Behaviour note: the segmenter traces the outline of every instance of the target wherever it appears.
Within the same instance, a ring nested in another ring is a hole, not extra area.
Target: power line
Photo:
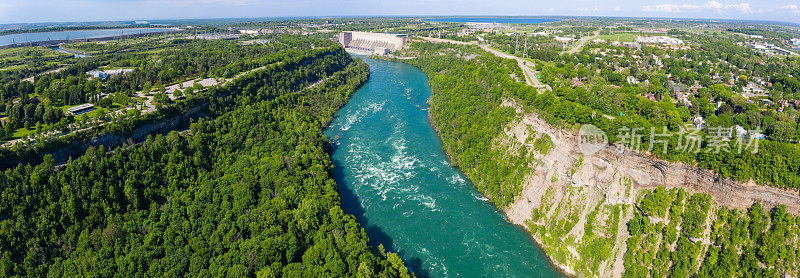
[[[525,40],[525,44],[524,49],[523,58],[526,58],[528,55],[528,45],[527,43],[528,37],[526,34]]]

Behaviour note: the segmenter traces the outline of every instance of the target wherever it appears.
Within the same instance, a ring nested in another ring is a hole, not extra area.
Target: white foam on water
[[[341,125],[341,130],[345,131],[349,130],[352,126],[354,124],[361,120],[363,117],[381,111],[384,107],[387,101],[382,101],[384,102],[366,104],[359,109],[351,113],[346,117]]]
[[[453,175],[447,178],[446,180],[451,184],[464,184],[466,181],[461,176],[457,174],[453,174]]]
[[[486,201],[490,200],[489,199],[483,196],[479,195],[473,195],[477,200]]]
[[[436,205],[436,200],[433,198],[429,196],[416,195],[411,198],[413,200],[418,201],[422,204],[430,209],[430,211],[439,211],[439,210]]]
[[[403,135],[403,124],[395,126],[395,131],[387,141],[393,150],[388,158],[374,150],[379,146],[363,142],[367,139],[353,137],[347,149],[348,153],[345,159],[347,165],[352,165],[350,169],[353,173],[356,182],[354,186],[357,191],[366,193],[365,198],[372,196],[381,200],[395,202],[391,209],[395,211],[404,209],[399,205],[411,204],[415,204],[427,211],[436,211],[440,210],[434,197],[425,195],[422,191],[418,182],[408,182],[414,178],[422,171],[427,168],[417,156],[409,153],[409,141]]]
[[[443,277],[449,277],[448,268],[443,259],[435,256],[424,247],[419,247],[421,248],[417,248],[417,252],[421,253],[421,257],[425,257],[426,259],[425,263],[429,264],[426,268],[433,270],[433,272],[437,272],[441,273]]]

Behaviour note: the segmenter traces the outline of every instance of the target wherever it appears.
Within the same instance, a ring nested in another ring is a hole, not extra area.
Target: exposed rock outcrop
[[[573,274],[587,263],[573,250],[586,244],[582,239],[584,226],[592,210],[599,210],[598,224],[604,224],[603,220],[612,219],[609,209],[616,206],[619,211],[619,222],[607,224],[605,236],[615,242],[612,254],[600,263],[597,271],[592,271],[590,275],[604,277],[620,277],[624,271],[622,261],[625,253],[627,234],[625,224],[632,217],[633,207],[641,190],[654,188],[662,185],[668,188],[681,187],[692,193],[707,193],[720,205],[738,209],[746,209],[756,202],[761,202],[766,208],[784,204],[787,211],[800,215],[800,197],[797,192],[756,184],[752,181],[745,183],[722,178],[712,171],[701,169],[695,166],[661,160],[645,154],[628,150],[618,150],[616,145],[610,145],[591,155],[584,156],[579,151],[577,139],[573,132],[552,127],[534,113],[526,113],[512,100],[505,99],[502,105],[515,108],[518,114],[518,119],[510,124],[501,140],[504,146],[513,149],[525,145],[537,156],[530,173],[525,179],[521,194],[505,211],[511,221],[530,229],[536,239],[553,259],[556,264],[567,272]],[[559,235],[561,242],[554,243],[553,238],[549,238],[551,231],[535,231],[536,227],[545,227],[549,225],[563,226],[562,221],[575,224],[565,234]],[[535,153],[531,145],[531,136],[538,138],[547,134],[554,145],[546,154]]]

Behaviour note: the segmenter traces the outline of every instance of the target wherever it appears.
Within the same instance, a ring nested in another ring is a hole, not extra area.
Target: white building
[[[748,134],[748,131],[743,128],[742,126],[738,125],[734,125],[729,129],[728,136],[730,138],[738,137],[739,138],[746,138]]]
[[[362,32],[348,31],[344,31],[337,36],[338,42],[346,48],[369,53],[381,54],[382,55],[403,49],[406,39],[405,35]]]
[[[635,42],[642,44],[660,44],[672,46],[679,46],[684,45],[684,41],[679,39],[667,36],[656,36],[648,37],[636,36]]]
[[[85,73],[91,75],[92,77],[97,78],[104,79],[114,75],[121,75],[129,73],[134,71],[134,69],[115,69],[111,70],[93,70]]]
[[[92,104],[88,103],[84,104],[83,104],[72,107],[67,109],[67,113],[71,115],[77,115],[81,114],[95,110],[95,108]]]
[[[108,74],[102,71],[94,70],[90,71],[85,73],[88,74],[93,77],[96,78],[104,79],[108,77]]]
[[[705,128],[705,121],[703,117],[699,115],[694,115],[692,118],[692,122],[695,128],[697,129],[701,129]]]
[[[256,35],[260,33],[260,30],[249,30],[243,29],[238,31],[242,34],[252,35]]]
[[[574,38],[565,37],[561,37],[557,36],[556,38],[555,36],[555,40],[562,43],[569,43],[575,40]]]

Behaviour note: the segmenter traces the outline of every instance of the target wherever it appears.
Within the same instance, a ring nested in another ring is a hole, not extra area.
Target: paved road
[[[154,94],[148,95],[143,91],[135,92],[135,96],[142,97],[146,99],[140,108],[135,107],[125,107],[108,114],[108,116],[115,117],[125,115],[130,110],[136,109],[140,110],[141,114],[146,114],[154,112],[156,110],[156,106],[154,102]],[[250,72],[260,70],[270,66],[276,65],[283,62],[278,62],[241,73],[232,78],[224,79],[219,82],[213,78],[208,78],[200,80],[190,80],[182,83],[183,88],[192,87],[195,83],[199,83],[206,88],[215,85],[223,85]],[[88,127],[71,131],[65,134],[55,135],[59,132],[52,132],[45,134],[34,135],[31,142],[35,142],[38,138],[55,136],[57,138],[65,136],[90,129],[96,126],[101,126],[108,122],[104,122],[97,125],[91,125]],[[174,100],[175,98],[173,94],[180,86],[178,83],[165,88],[168,96]],[[23,138],[10,140],[2,144],[2,147],[13,147],[13,145],[20,143],[24,143]]]
[[[573,48],[568,51],[568,53],[573,54],[578,52],[588,41],[593,39],[597,37],[599,34],[599,30],[597,31],[595,31],[592,37],[587,37],[581,38],[578,42]]]
[[[540,83],[534,70],[530,68],[531,64],[527,61],[519,57],[502,52],[492,48],[488,45],[480,44],[479,46],[484,50],[489,52],[496,56],[507,59],[513,59],[517,61],[525,76],[526,82],[527,84],[536,88],[541,92],[543,90],[550,90],[549,86]],[[438,43],[449,43],[461,45],[479,45],[475,42],[465,42],[446,39],[423,37],[419,37],[420,39],[431,42]]]
[[[474,42],[468,42],[458,41],[447,39],[434,38],[426,37],[417,37],[419,38],[426,41],[437,43],[451,43],[461,45],[475,45],[478,43]]]
[[[534,70],[530,68],[531,64],[527,61],[519,57],[502,52],[498,50],[492,48],[486,45],[480,45],[481,48],[491,53],[496,56],[503,58],[509,59],[513,59],[517,61],[520,68],[522,69],[525,76],[526,82],[528,85],[536,87],[538,90],[549,89],[549,86],[541,84],[537,77],[537,75]]]

